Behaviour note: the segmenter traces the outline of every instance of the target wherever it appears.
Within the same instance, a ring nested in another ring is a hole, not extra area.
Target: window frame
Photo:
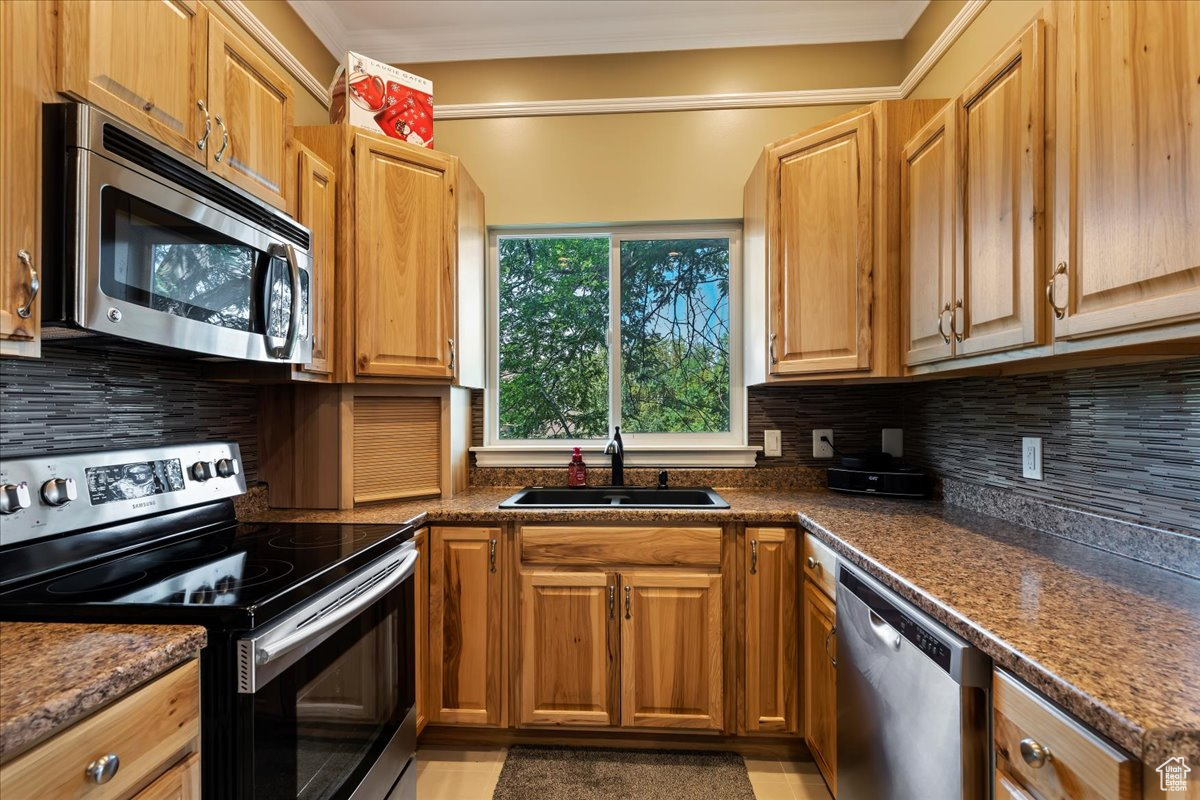
[[[484,446],[473,448],[479,466],[530,466],[560,464],[563,451],[576,446],[595,457],[600,455],[622,413],[620,318],[621,299],[620,250],[623,241],[678,239],[724,238],[729,240],[729,310],[730,430],[723,432],[687,433],[621,433],[627,448],[626,463],[669,466],[752,466],[759,447],[747,447],[746,392],[743,373],[743,325],[741,245],[741,221],[702,223],[593,226],[492,227],[489,231],[487,277],[487,379],[484,414]],[[604,438],[566,439],[500,439],[499,434],[499,239],[526,237],[608,237],[610,246],[608,350],[609,400],[608,434]]]

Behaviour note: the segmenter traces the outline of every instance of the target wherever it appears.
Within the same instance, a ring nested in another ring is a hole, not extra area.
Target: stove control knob
[[[32,500],[27,482],[22,482],[15,484],[3,484],[0,488],[0,514],[11,514],[22,509],[26,509],[31,506]]]
[[[236,459],[230,458],[221,458],[216,463],[216,472],[221,477],[232,477],[238,475],[240,471],[240,464]]]
[[[211,462],[199,461],[191,466],[190,471],[191,477],[198,482],[205,482],[215,476],[214,466]]]
[[[40,491],[42,499],[51,506],[63,506],[72,501],[77,499],[78,495],[76,481],[72,478],[52,478],[43,484]]]

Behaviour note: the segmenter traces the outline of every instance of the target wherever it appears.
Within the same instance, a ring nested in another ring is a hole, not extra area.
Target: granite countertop
[[[7,761],[63,728],[179,664],[195,657],[206,644],[206,629],[196,626],[80,624],[64,623],[0,622],[0,761]]]
[[[496,505],[517,490],[513,487],[475,488],[452,499],[386,503],[345,511],[265,511],[258,519],[405,523],[570,522],[687,523],[798,523],[993,658],[997,666],[1017,675],[1081,720],[1147,763],[1186,753],[1200,761],[1200,581],[1006,521],[938,503],[854,497],[821,490],[717,489],[732,506],[729,510],[634,509],[579,509],[499,510]]]

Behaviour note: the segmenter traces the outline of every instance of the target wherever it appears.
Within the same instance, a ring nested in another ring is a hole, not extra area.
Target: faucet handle
[[[667,470],[660,470],[658,473],[658,488],[663,489],[668,488],[668,474]]]

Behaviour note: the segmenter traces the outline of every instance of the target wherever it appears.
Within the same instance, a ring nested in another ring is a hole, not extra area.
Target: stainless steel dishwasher
[[[839,800],[985,800],[991,796],[990,763],[990,658],[937,623],[866,574],[839,561],[837,576],[837,783]]]

